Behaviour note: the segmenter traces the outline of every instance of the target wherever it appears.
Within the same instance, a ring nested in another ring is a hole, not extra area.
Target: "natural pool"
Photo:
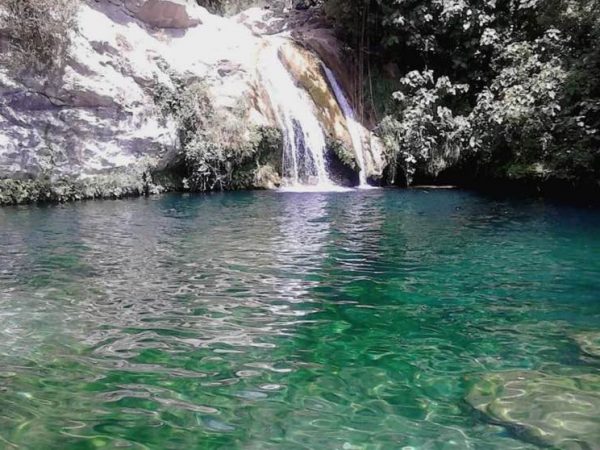
[[[456,449],[600,448],[600,212],[534,200],[497,200],[462,191],[378,190],[364,192],[291,194],[260,192],[89,202],[57,206],[0,208],[0,448],[12,449]]]

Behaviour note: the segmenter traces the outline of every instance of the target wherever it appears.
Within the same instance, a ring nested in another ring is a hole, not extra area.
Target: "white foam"
[[[367,181],[365,156],[364,153],[363,137],[360,124],[357,121],[354,111],[336,78],[333,72],[327,66],[323,65],[324,70],[328,80],[333,90],[339,105],[345,117],[349,133],[351,138],[360,172],[359,171],[360,188],[366,189],[371,188]]]
[[[318,193],[351,192],[355,190],[354,188],[349,188],[331,183],[329,184],[305,185],[301,184],[286,186],[279,188],[276,192],[287,193]]]

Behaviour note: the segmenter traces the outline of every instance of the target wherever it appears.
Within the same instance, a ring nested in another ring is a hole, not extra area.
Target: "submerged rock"
[[[575,339],[579,346],[582,352],[588,355],[593,357],[600,358],[600,332],[589,332],[585,333],[581,333],[575,336]]]
[[[536,372],[514,371],[488,374],[475,382],[465,399],[471,406],[485,415],[490,421],[505,426],[526,440],[542,445],[546,445],[564,449],[600,449],[600,374],[552,375]]]

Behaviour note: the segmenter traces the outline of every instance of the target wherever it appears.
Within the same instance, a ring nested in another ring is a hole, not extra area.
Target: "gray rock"
[[[202,22],[199,18],[191,16],[188,10],[188,3],[184,0],[146,0],[137,10],[135,14],[137,18],[151,26],[159,28],[166,28],[185,29],[198,25]]]

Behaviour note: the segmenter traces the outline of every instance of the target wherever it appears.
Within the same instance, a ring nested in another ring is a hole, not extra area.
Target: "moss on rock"
[[[281,182],[281,176],[280,169],[282,165],[283,138],[280,130],[273,127],[262,126],[252,130],[251,144],[252,150],[246,159],[232,167],[232,176],[231,189],[272,189],[278,187]]]
[[[169,189],[155,183],[149,171],[124,169],[114,172],[87,177],[69,177],[53,178],[45,176],[34,179],[19,180],[15,179],[0,179],[0,205],[9,205],[44,202],[63,202],[87,199],[112,198],[118,198],[159,193]]]
[[[359,168],[354,151],[346,147],[343,142],[336,139],[328,138],[327,141],[327,146],[328,150],[333,152],[342,163],[349,168],[353,170],[358,172]]]
[[[0,206],[44,202],[64,202],[88,199],[105,199],[156,194],[164,192],[191,190],[185,179],[193,167],[185,167],[186,159],[181,159],[178,164],[174,164],[165,169],[157,170],[146,164],[137,168],[125,168],[102,174],[86,177],[61,177],[46,175],[33,179],[0,179]],[[276,188],[281,182],[282,134],[276,127],[259,127],[252,130],[247,148],[243,149],[243,157],[225,160],[228,182],[224,189],[236,190],[257,188],[261,189]]]
[[[354,153],[344,146],[342,142],[332,139],[327,139],[326,163],[331,179],[338,184],[348,187],[353,187],[359,185],[359,167],[356,161]]]
[[[271,164],[267,164],[259,167],[256,171],[254,175],[254,179],[253,183],[255,188],[262,189],[274,189],[280,186],[282,181],[281,176],[275,168]]]

